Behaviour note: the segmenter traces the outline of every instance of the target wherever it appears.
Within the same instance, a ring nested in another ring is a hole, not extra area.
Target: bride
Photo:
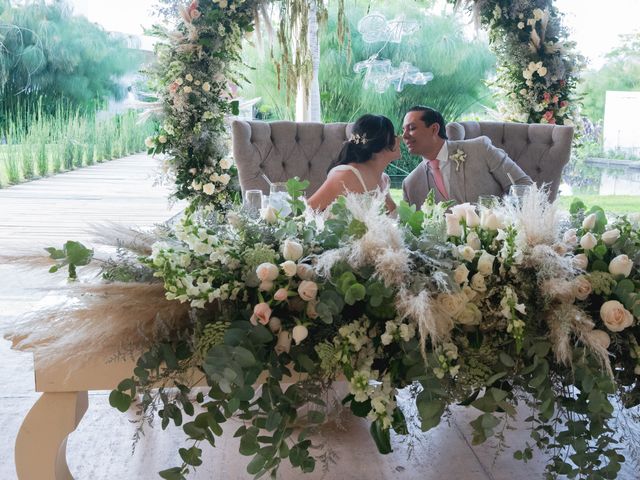
[[[348,192],[357,193],[363,193],[379,190],[385,193],[385,202],[388,213],[394,212],[396,206],[389,193],[390,182],[389,177],[384,171],[389,164],[400,157],[400,137],[395,135],[392,122],[386,117],[379,115],[365,114],[354,122],[352,133],[340,152],[336,161],[330,166],[327,178],[317,191],[308,200],[308,205],[315,210],[324,210],[338,197]]]

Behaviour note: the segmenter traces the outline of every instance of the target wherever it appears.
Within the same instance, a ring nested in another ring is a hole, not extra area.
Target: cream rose
[[[274,333],[278,333],[281,329],[281,321],[278,317],[274,317],[272,316],[269,321],[268,325],[270,330]]]
[[[586,270],[588,266],[588,256],[582,253],[578,254],[573,257],[573,265],[578,269],[582,270]]]
[[[476,253],[474,249],[466,245],[460,245],[462,246],[458,246],[458,256],[469,262],[471,262],[475,257]]]
[[[446,234],[449,236],[460,237],[463,233],[462,225],[460,223],[460,218],[456,215],[449,213],[445,213],[446,229]]]
[[[584,276],[577,276],[573,282],[573,292],[575,296],[578,300],[586,300],[592,292],[592,286],[588,279]]]
[[[461,284],[465,283],[468,279],[469,270],[468,269],[465,264],[462,264],[458,266],[454,272],[454,280],[457,284]]]
[[[484,250],[478,261],[477,269],[480,274],[487,276],[493,274],[493,268],[495,257],[496,256],[492,255],[485,251]]]
[[[470,285],[472,289],[476,291],[481,293],[486,291],[487,289],[483,274],[477,273],[472,276]]]
[[[227,185],[230,181],[231,180],[231,176],[228,174],[224,173],[218,177],[218,179],[223,185]]]
[[[274,286],[274,282],[270,280],[263,280],[259,285],[259,291],[267,292],[272,290]]]
[[[479,237],[476,232],[470,232],[467,236],[466,240],[466,244],[475,250],[480,250],[481,248],[481,242]]]
[[[253,310],[253,314],[250,320],[253,325],[257,325],[258,322],[264,325],[268,324],[272,311],[268,304],[263,302],[256,305]]]
[[[295,241],[291,240],[285,240],[282,247],[282,253],[285,260],[290,260],[295,262],[301,258],[303,254],[303,248],[301,244]]]
[[[318,285],[313,281],[303,280],[300,284],[298,288],[298,293],[300,297],[305,301],[310,301],[315,299],[317,295],[318,291]]]
[[[580,243],[581,247],[585,250],[590,250],[594,248],[597,244],[597,240],[596,238],[592,233],[588,232],[580,239]]]
[[[496,230],[502,226],[501,222],[499,218],[495,213],[490,210],[486,210],[481,212],[480,219],[480,224],[481,228],[488,230]]]
[[[261,218],[266,222],[270,224],[275,224],[277,221],[277,210],[272,206],[270,205],[265,208],[261,210]]]
[[[295,262],[290,260],[288,260],[284,262],[280,264],[280,265],[284,272],[287,277],[292,277],[296,275],[297,270],[297,266]]]
[[[594,227],[596,223],[597,217],[595,213],[592,213],[585,217],[582,224],[583,229],[588,230],[592,230]]]
[[[211,86],[209,82],[204,82],[201,87],[204,92],[209,92],[211,90]]]
[[[614,244],[620,237],[620,230],[616,228],[616,229],[609,230],[603,233],[601,237],[603,242],[607,245],[610,246]]]
[[[148,148],[152,148],[155,147],[155,142],[153,138],[154,137],[147,137],[145,140],[145,144]]]
[[[297,272],[296,272],[298,277],[303,280],[313,280],[315,276],[315,274],[312,266],[307,264],[298,264],[297,267]]]
[[[269,262],[265,262],[260,264],[256,269],[256,274],[259,280],[264,281],[273,281],[277,279],[279,274],[279,270],[277,266]]]
[[[563,242],[571,246],[573,246],[577,245],[578,241],[577,236],[577,230],[572,228],[566,231],[563,236]]]
[[[308,334],[308,330],[306,326],[301,325],[297,325],[293,328],[292,335],[294,341],[295,341],[296,345],[299,345],[303,340],[307,338]]]
[[[614,276],[619,276],[628,277],[631,273],[633,266],[633,262],[628,256],[623,254],[624,255],[619,255],[612,259],[609,265],[608,269],[610,273]]]
[[[619,301],[613,300],[609,300],[602,305],[600,311],[600,315],[605,325],[610,331],[619,332],[629,327],[633,324],[633,317],[631,313],[625,309],[623,305]]]
[[[206,183],[208,184],[204,184],[202,188],[203,192],[208,195],[213,195],[213,194],[215,191],[215,186],[211,183]]]
[[[274,300],[281,302],[287,300],[288,296],[288,290],[285,288],[280,288],[275,292],[274,296]]]
[[[459,218],[459,219],[466,218],[467,211],[472,210],[470,211],[475,211],[475,206],[467,202],[466,203],[458,204],[459,205],[454,205],[451,209],[452,214]]]
[[[482,314],[477,306],[472,303],[467,303],[464,309],[458,314],[454,320],[458,323],[464,325],[477,325],[481,323],[482,318]]]
[[[461,313],[467,303],[467,296],[461,293],[459,294],[441,294],[437,296],[436,302],[440,310],[454,318]]]
[[[232,160],[228,158],[224,158],[220,160],[219,163],[220,168],[224,170],[228,170],[233,164]]]
[[[477,214],[475,210],[476,209],[467,209],[466,212],[466,222],[467,226],[471,228],[476,227],[480,225],[480,218]]]

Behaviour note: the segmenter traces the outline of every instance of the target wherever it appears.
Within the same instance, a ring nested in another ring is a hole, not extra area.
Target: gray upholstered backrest
[[[249,189],[259,189],[268,194],[268,185],[262,176],[263,172],[272,182],[285,181],[295,176],[310,181],[310,186],[306,191],[307,195],[313,194],[325,180],[328,167],[337,157],[350,132],[351,126],[345,123],[324,124],[320,123],[281,121],[270,122],[237,120],[232,123],[233,147],[233,154],[238,169],[240,184],[243,192]]]
[[[495,146],[504,150],[539,186],[545,183],[550,184],[550,200],[555,199],[561,180],[562,169],[570,159],[571,147],[573,136],[573,127],[552,125],[493,122],[480,122],[470,121],[457,123],[453,122],[447,125],[447,134],[451,140],[471,139],[481,136],[487,136]]]

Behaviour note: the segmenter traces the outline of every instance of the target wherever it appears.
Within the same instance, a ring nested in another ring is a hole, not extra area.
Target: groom
[[[425,106],[415,106],[408,111],[403,120],[403,139],[411,154],[420,156],[424,159],[403,181],[403,196],[405,201],[420,208],[424,202],[430,190],[435,190],[435,201],[453,200],[457,203],[476,202],[481,195],[493,195],[500,196],[507,192],[512,184],[529,185],[534,183],[504,151],[493,146],[488,138],[483,136],[474,139],[458,141],[448,141],[446,133],[444,120],[441,114],[435,110]]]

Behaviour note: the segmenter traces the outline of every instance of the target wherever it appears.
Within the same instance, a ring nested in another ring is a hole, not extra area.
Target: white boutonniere
[[[456,165],[456,171],[458,171],[460,167],[466,160],[466,154],[462,149],[458,148],[455,153],[450,155],[449,159],[455,161]]]

